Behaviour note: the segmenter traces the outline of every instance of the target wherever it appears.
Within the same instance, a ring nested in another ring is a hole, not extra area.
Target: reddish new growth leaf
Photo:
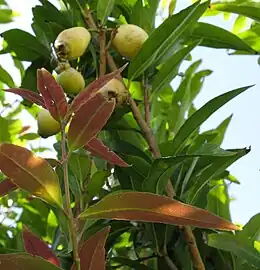
[[[110,227],[106,227],[90,237],[82,246],[79,252],[79,256],[81,261],[81,270],[105,270],[105,250],[104,246],[110,230]],[[76,270],[75,264],[73,264],[71,268],[71,270]]]
[[[105,145],[104,145],[102,141],[95,137],[93,138],[83,147],[87,150],[93,155],[101,158],[109,162],[109,163],[117,165],[121,167],[128,167],[129,165],[120,158],[117,154],[112,151]]]
[[[109,100],[101,94],[97,94],[90,99],[81,106],[79,110],[77,110],[71,122],[68,133],[68,145],[71,151],[79,148],[87,144],[92,138],[96,136],[98,132],[102,129],[108,120],[112,113],[115,107],[115,99]]]
[[[26,89],[20,88],[12,88],[10,89],[5,89],[4,91],[12,93],[17,94],[33,103],[34,103],[46,109],[46,107],[43,98],[37,93]]]
[[[4,180],[0,182],[0,196],[3,196],[14,190],[18,189],[18,186],[13,183],[9,178],[8,178],[4,179]]]
[[[116,77],[124,70],[127,65],[126,63],[124,66],[113,72],[105,75],[92,82],[89,86],[79,93],[74,99],[70,106],[69,111],[70,114],[78,110],[80,107],[82,105],[95,95],[95,93],[108,83],[111,80]]]
[[[63,90],[61,86],[57,84],[57,83],[53,77],[48,71],[43,68],[37,70],[37,84],[39,92],[41,93],[47,108],[55,120],[59,121],[63,119],[66,114],[68,110],[68,104]]]
[[[24,133],[25,133],[32,127],[30,126],[26,125],[28,126],[23,126],[20,132],[19,133],[20,135],[24,135]]]
[[[60,266],[60,262],[56,256],[48,246],[48,245],[31,232],[24,226],[23,227],[23,236],[24,244],[26,251],[30,254],[41,257],[46,260],[55,265]]]
[[[191,205],[185,204],[173,199],[167,197],[145,192],[118,192],[107,195],[100,201],[87,209],[79,215],[79,218],[98,219],[132,220],[137,221],[171,224],[183,226],[188,225],[203,228],[207,228],[223,230],[240,230],[237,226],[230,222],[206,210],[195,207]]]

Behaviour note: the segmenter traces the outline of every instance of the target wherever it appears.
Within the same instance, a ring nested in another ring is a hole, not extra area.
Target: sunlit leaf
[[[204,228],[212,228],[223,230],[239,230],[239,228],[233,224],[205,210],[185,204],[173,199],[163,196],[156,195],[151,193],[137,192],[119,192],[110,194],[105,197],[100,201],[87,209],[80,214],[79,218],[96,219],[106,219],[108,218],[118,220],[130,220],[161,223],[179,225],[189,225]]]
[[[62,198],[58,178],[56,174],[47,161],[41,158],[36,156],[28,150],[22,147],[10,144],[0,144],[0,169],[7,177],[11,178],[14,183],[21,188],[25,189],[32,194],[48,202],[57,206],[62,207]]]
[[[1,267],[2,269],[17,270],[36,270],[34,269],[41,270],[60,270],[62,269],[53,264],[39,257],[31,255],[24,253],[13,253],[11,254],[0,254],[0,259]]]
[[[66,114],[68,110],[68,104],[66,100],[64,92],[61,86],[57,83],[53,77],[48,71],[43,68],[37,70],[37,83],[39,92],[41,93],[44,100],[46,106],[53,118],[57,120],[57,121],[61,121],[64,117]]]
[[[23,239],[26,251],[28,253],[42,258],[49,262],[58,266],[60,266],[60,263],[57,257],[56,256],[48,246],[46,243],[45,243],[39,238],[34,234],[28,230],[25,226],[23,226],[23,230],[22,235],[23,233]]]
[[[73,118],[69,127],[68,136],[68,144],[71,151],[79,148],[88,143],[104,126],[111,115],[115,107],[115,99],[109,100],[101,94],[96,94],[96,95],[83,104],[80,108],[75,114]]]
[[[113,9],[115,2],[115,0],[99,0],[97,4],[97,17],[100,21],[103,26],[106,22],[108,17],[111,13]]]
[[[11,93],[17,94],[33,103],[34,103],[44,108],[46,108],[43,98],[37,93],[26,89],[20,88],[13,88],[9,89],[5,89],[6,92],[10,92]]]
[[[110,227],[105,227],[105,228],[91,236],[82,246],[79,252],[79,256],[81,261],[81,270],[93,270],[91,269],[100,270],[105,270],[105,245],[110,229]],[[70,270],[76,270],[76,268],[75,263]]]
[[[7,85],[9,87],[15,87],[15,84],[10,74],[0,65],[0,81]],[[1,9],[0,11],[0,18],[1,16]]]

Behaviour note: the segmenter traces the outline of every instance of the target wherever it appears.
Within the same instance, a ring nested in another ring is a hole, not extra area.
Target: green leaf
[[[242,241],[237,237],[234,235],[226,234],[222,233],[224,234],[212,234],[208,235],[207,244],[212,247],[223,250],[232,252],[233,253],[240,258],[241,258],[245,259],[248,263],[253,265],[256,267],[260,267],[260,253],[252,246],[244,241]]]
[[[232,31],[235,34],[239,34],[237,33],[241,32],[241,30],[247,27],[248,20],[247,17],[240,15],[236,18],[236,19],[234,23]]]
[[[207,208],[209,211],[214,213],[226,219],[231,221],[230,208],[229,206],[230,202],[227,185],[224,180],[212,180],[210,184],[211,188],[211,189],[207,196]]]
[[[154,30],[155,26],[155,24],[156,12],[160,1],[158,0],[148,0],[144,1],[138,0],[134,6],[133,6],[131,14],[129,19],[129,23],[140,26],[143,29],[149,34]]]
[[[152,63],[156,57],[160,57],[166,54],[171,47],[175,44],[178,43],[183,33],[192,26],[200,17],[204,12],[208,6],[208,2],[199,5],[199,1],[191,6],[183,10],[179,13],[175,15],[171,16],[167,19],[156,29],[152,33],[146,41],[136,56],[132,61],[128,69],[128,77],[132,80],[137,77],[145,71]]]
[[[215,3],[211,5],[211,10],[216,10],[220,11],[233,13],[245,16],[250,18],[258,22],[260,22],[260,3],[251,1],[249,0],[242,1],[236,0],[238,1],[221,1],[221,3]]]
[[[19,60],[26,61],[33,61],[38,58],[43,57],[46,59],[50,59],[50,51],[43,45],[33,36],[27,32],[24,31],[19,29],[11,29],[1,34],[1,35],[7,43],[8,45],[6,49],[9,52],[15,52]]]
[[[243,228],[243,229],[241,232],[237,233],[237,238],[238,236],[241,240],[242,239],[254,241],[260,241],[260,213],[259,213],[255,215],[254,215]]]
[[[62,269],[55,265],[39,257],[31,255],[24,253],[14,253],[12,254],[0,254],[0,258],[1,266],[2,269],[19,270],[36,270],[34,269],[41,270],[57,270]]]
[[[115,263],[118,263],[118,265],[123,265],[128,266],[132,269],[139,270],[151,270],[153,269],[149,267],[143,264],[142,264],[138,261],[132,260],[126,257],[115,257],[111,258],[111,261]]]
[[[100,21],[103,26],[106,22],[108,17],[111,13],[113,9],[115,4],[115,0],[98,0],[97,7],[97,17]]]
[[[208,102],[202,107],[187,119],[178,132],[174,138],[172,148],[173,154],[177,153],[189,138],[190,138],[194,131],[195,131],[199,128],[201,124],[207,120],[212,114],[224,105],[238,95],[242,93],[248,89],[253,86],[246,86],[248,87],[244,87],[233,90],[223,94],[213,99]]]
[[[105,183],[107,179],[110,175],[111,174],[107,171],[103,170],[104,171],[97,171],[91,178],[87,184],[86,190],[87,196],[87,201],[89,202],[92,198],[98,194]]]
[[[0,23],[9,23],[13,21],[13,11],[10,9],[0,9]]]
[[[12,78],[8,72],[0,65],[0,81],[1,81],[9,87],[12,88],[16,87],[15,86],[15,84]]]
[[[251,53],[255,53],[254,49],[250,47],[250,46],[237,36],[234,34],[224,29],[217,26],[206,23],[199,22],[195,27],[191,35],[194,39],[202,39],[200,46],[203,46],[215,48],[221,48],[237,50],[243,51]]]
[[[163,89],[167,84],[169,84],[178,73],[178,67],[187,56],[200,42],[193,42],[195,43],[178,51],[171,56],[163,65],[159,71],[155,76],[153,79],[152,84],[152,94],[154,94],[159,91]]]

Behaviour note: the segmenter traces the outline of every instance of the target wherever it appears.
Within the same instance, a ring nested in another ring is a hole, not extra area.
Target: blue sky
[[[255,86],[233,100],[216,113],[203,125],[203,129],[207,130],[215,127],[228,116],[234,114],[223,143],[223,148],[239,148],[251,146],[252,151],[247,155],[230,167],[231,173],[237,177],[242,185],[231,185],[230,194],[236,199],[231,204],[231,213],[234,222],[245,224],[249,219],[253,215],[260,212],[259,194],[260,188],[260,138],[259,134],[260,130],[260,88],[260,68],[257,62],[257,56],[229,56],[225,50],[215,50],[202,47],[198,47],[192,52],[193,60],[203,59],[200,69],[210,69],[214,71],[206,80],[203,89],[195,101],[197,108],[201,107],[205,103],[212,98],[230,90],[240,87],[255,84]],[[10,6],[16,11],[20,13],[15,22],[7,25],[0,25],[0,33],[11,28],[19,28],[31,32],[31,7],[39,3],[35,0],[23,1],[22,5],[17,5],[17,0],[8,0]],[[0,64],[12,74],[14,74],[15,82],[19,85],[19,73],[13,66],[11,59],[5,55],[0,55]],[[232,23],[235,19],[225,21],[222,16],[204,18],[203,20],[229,30],[232,29]],[[36,132],[35,122],[25,111],[22,115],[22,119],[26,125],[30,123]],[[177,10],[185,7],[191,4],[191,0],[178,0]],[[53,142],[52,138],[40,142],[45,145]],[[14,95],[7,95],[11,100],[15,99]],[[51,153],[44,154],[50,158]]]

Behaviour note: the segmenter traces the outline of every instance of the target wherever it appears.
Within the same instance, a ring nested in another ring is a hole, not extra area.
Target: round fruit
[[[81,73],[79,72],[75,69],[71,67],[67,69],[58,74],[56,78],[57,83],[62,87],[65,93],[73,95],[77,95],[80,91],[84,89],[85,85],[85,81]]]
[[[117,31],[118,31],[114,38],[112,42],[117,51],[123,56],[126,57],[131,58],[129,59],[134,58],[148,37],[148,34],[141,28],[135,25],[131,24],[124,24],[119,27]]]
[[[108,98],[115,98],[116,100],[116,106],[118,107],[127,102],[128,98],[129,97],[128,92],[123,83],[119,80],[114,78],[114,79],[111,80],[104,86],[98,91]]]
[[[65,30],[60,33],[55,41],[54,45],[56,53],[59,58],[63,60],[72,60],[77,58],[83,55],[87,48],[90,42],[91,38],[91,36],[89,32],[86,28],[82,27],[74,27]]]
[[[60,125],[51,115],[48,110],[42,109],[39,113],[37,117],[38,131],[38,133],[41,137],[46,138],[53,135],[58,133],[60,130]]]

